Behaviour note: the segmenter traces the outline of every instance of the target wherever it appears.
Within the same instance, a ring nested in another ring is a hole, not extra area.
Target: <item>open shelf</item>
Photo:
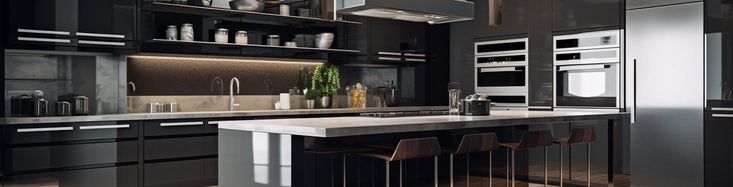
[[[249,48],[247,47],[256,48],[264,48],[284,50],[288,50],[300,52],[316,52],[335,53],[339,53],[358,54],[361,52],[357,50],[335,49],[323,49],[319,48],[299,47],[275,46],[268,45],[250,44],[245,44],[223,43],[212,42],[198,41],[186,41],[176,40],[158,39],[154,39],[148,42],[162,43],[181,44],[197,44],[214,45],[223,46],[240,47]]]
[[[266,21],[280,23],[303,24],[310,24],[324,26],[337,26],[343,24],[363,24],[359,22],[338,20],[331,20],[311,17],[293,16],[286,16],[277,14],[249,11],[236,10],[213,7],[208,7],[188,5],[167,3],[157,2],[153,2],[150,11],[155,12],[161,12],[209,16],[224,17],[237,17],[246,20],[251,20],[254,22],[259,22]]]

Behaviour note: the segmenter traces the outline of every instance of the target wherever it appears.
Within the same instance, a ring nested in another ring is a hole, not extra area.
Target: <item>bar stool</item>
[[[544,151],[544,185],[547,186],[548,184],[547,159],[547,147],[553,144],[553,138],[551,133],[548,129],[547,131],[532,131],[524,133],[521,138],[519,142],[513,143],[499,143],[499,146],[506,148],[507,150],[511,152],[511,186],[514,187],[515,185],[515,169],[514,171],[515,163],[515,150],[518,150],[543,147]],[[508,175],[509,171],[509,155],[507,155],[507,174]],[[510,177],[507,176],[507,180]]]
[[[347,187],[346,172],[346,160],[350,153],[355,152],[359,152],[371,150],[367,148],[357,148],[349,147],[344,145],[336,144],[323,144],[319,145],[316,145],[312,147],[307,148],[303,151],[306,153],[327,155],[328,154],[340,154],[342,158],[342,187]],[[333,182],[335,174],[332,173],[332,186],[335,186],[334,182]]]
[[[587,146],[587,186],[590,187],[591,185],[591,180],[590,176],[591,172],[591,166],[590,143],[595,141],[595,131],[591,128],[575,128],[571,130],[570,138],[562,138],[555,140],[555,143],[559,144],[560,150],[560,186],[563,187],[563,168],[562,170],[563,162],[563,155],[562,149],[564,145],[581,144],[585,143]]]
[[[491,155],[492,151],[498,147],[498,142],[497,137],[495,133],[481,133],[477,134],[472,134],[464,135],[461,140],[459,144],[455,147],[451,147],[443,150],[450,155],[450,183],[451,187],[454,187],[454,155],[459,154],[467,154],[467,180],[467,186],[470,186],[470,158],[468,157],[470,153],[481,152],[489,152],[489,186],[491,187],[492,183],[491,179],[492,173],[491,169],[492,167],[492,157]]]
[[[438,187],[438,157],[441,153],[441,148],[437,138],[433,137],[428,138],[422,138],[406,139],[400,140],[398,144],[390,149],[386,149],[364,152],[356,152],[355,155],[363,156],[373,158],[385,161],[386,171],[385,175],[386,177],[386,187],[390,187],[390,162],[395,161],[400,161],[400,186],[403,186],[402,175],[403,166],[402,162],[405,160],[434,157],[434,167],[435,187]]]

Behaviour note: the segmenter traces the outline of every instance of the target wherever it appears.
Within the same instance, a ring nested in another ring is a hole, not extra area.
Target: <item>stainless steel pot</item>
[[[307,109],[314,109],[315,107],[315,100],[306,100],[306,103]]]
[[[323,33],[316,35],[315,42],[316,47],[322,49],[326,49],[330,48],[334,39],[334,34],[332,33]]]
[[[72,115],[71,110],[71,105],[69,102],[63,101],[59,101],[55,103],[56,107],[56,115],[59,116],[68,116]]]
[[[85,96],[76,96],[72,97],[72,103],[71,101],[72,107],[72,111],[73,115],[88,115],[89,113],[89,101],[87,97]]]
[[[230,0],[229,2],[230,8],[234,10],[255,11],[259,12],[263,10],[266,3],[262,0]]]

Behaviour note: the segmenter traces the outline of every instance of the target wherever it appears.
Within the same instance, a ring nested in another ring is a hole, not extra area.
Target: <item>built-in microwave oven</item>
[[[522,38],[520,39],[515,39],[479,42],[475,43],[475,91],[481,94],[488,95],[494,105],[500,107],[526,107],[528,104],[528,38]]]
[[[620,30],[614,30],[559,36],[555,37],[554,67],[555,73],[553,78],[554,86],[554,109],[605,109],[620,110],[623,106],[623,52],[621,48],[622,36]]]

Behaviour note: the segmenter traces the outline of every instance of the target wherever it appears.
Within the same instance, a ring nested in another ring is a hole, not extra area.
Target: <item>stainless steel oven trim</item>
[[[515,89],[521,89],[522,91],[521,93],[528,93],[528,87],[529,81],[528,70],[529,72],[528,66],[503,66],[501,67],[475,67],[474,70],[474,87],[476,92],[490,92],[490,90],[499,89],[514,88],[509,90],[511,91],[515,91]],[[507,68],[510,67],[525,67],[525,86],[510,86],[482,87],[478,86],[478,69],[481,68]],[[515,93],[519,93],[521,92],[513,92]]]
[[[519,53],[527,53],[529,50],[529,42],[528,44],[529,38],[519,38],[517,39],[497,40],[490,41],[476,42],[474,44],[474,52],[475,56],[486,55],[506,54]],[[480,53],[477,51],[479,45],[495,44],[508,43],[512,43],[515,42],[524,42],[526,46],[524,50],[503,51],[499,52],[494,52]]]
[[[553,37],[553,51],[563,51],[584,50],[592,49],[611,48],[619,48],[623,39],[623,35],[621,34],[621,30],[608,30],[604,31],[588,32],[583,33],[567,35],[561,35]],[[616,36],[616,45],[597,46],[585,47],[581,47],[562,49],[558,49],[556,45],[558,40],[570,39],[579,38],[601,37],[604,36]]]
[[[474,59],[474,64],[476,68],[483,67],[496,67],[517,66],[527,66],[528,64],[528,53],[504,53],[502,54],[495,54],[485,55],[487,54],[481,55],[476,55]],[[523,61],[519,61],[508,63],[482,63],[478,63],[478,58],[492,57],[503,56],[512,56],[515,55],[521,55],[525,56],[525,60]]]
[[[606,63],[617,63],[621,62],[621,52],[620,48],[612,48],[608,49],[596,49],[592,50],[572,51],[568,51],[554,52],[553,55],[553,63],[555,66],[564,65],[591,64]],[[611,58],[598,58],[586,59],[566,60],[557,60],[556,56],[559,54],[565,54],[583,52],[597,52],[600,51],[615,51],[615,57]]]
[[[605,65],[603,64],[593,64],[589,65],[574,65],[562,66],[558,66],[557,72],[558,71],[563,71],[580,70],[599,69],[606,69]]]
[[[606,64],[617,65],[613,67],[615,67],[617,76],[616,77],[616,106],[614,107],[609,107],[611,108],[620,110],[623,107],[621,101],[623,98],[622,94],[621,79],[622,74],[621,71],[621,65],[620,61],[615,63],[604,63]],[[557,101],[557,75],[558,69],[562,67],[562,65],[556,65],[553,74],[553,107],[556,108],[610,108],[608,107],[597,107],[577,106],[558,106]],[[566,65],[569,66],[571,65]],[[574,65],[577,66],[579,65]]]

